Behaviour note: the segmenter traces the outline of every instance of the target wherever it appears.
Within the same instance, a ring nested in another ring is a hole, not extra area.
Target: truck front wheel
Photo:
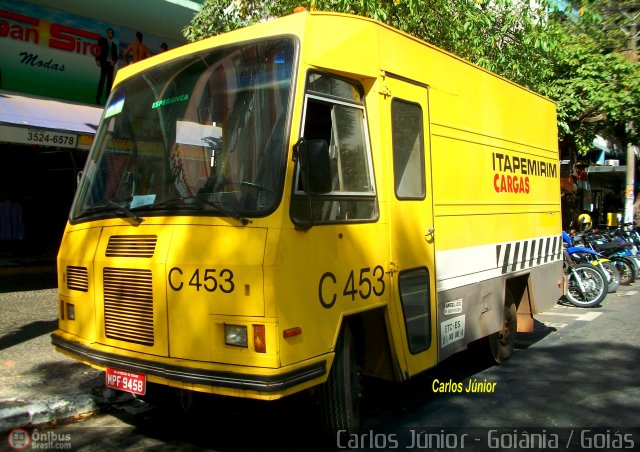
[[[325,432],[329,439],[336,439],[338,434],[348,436],[358,432],[360,420],[360,373],[356,353],[356,343],[351,330],[348,325],[344,325],[336,346],[336,353],[328,379],[319,391],[320,414],[323,422]]]

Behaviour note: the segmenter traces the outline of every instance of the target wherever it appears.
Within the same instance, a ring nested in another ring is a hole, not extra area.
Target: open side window
[[[324,140],[328,145],[330,160],[331,191],[320,194],[308,194],[304,184],[304,178],[300,171],[300,165],[297,166],[291,213],[294,224],[319,224],[370,221],[377,219],[378,215],[370,148],[367,133],[365,108],[363,103],[362,90],[357,83],[313,72],[308,75],[303,122],[302,137],[306,140]]]

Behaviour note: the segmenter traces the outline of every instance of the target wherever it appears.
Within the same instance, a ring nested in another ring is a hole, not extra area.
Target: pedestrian
[[[98,41],[99,53],[95,59],[97,66],[100,67],[100,77],[96,97],[96,104],[101,105],[102,96],[105,89],[105,81],[106,83],[106,97],[108,97],[112,88],[114,71],[118,56],[117,46],[114,40],[114,32],[112,28],[108,28],[106,38],[100,37]]]
[[[143,34],[139,30],[136,34],[135,41],[127,47],[123,53],[124,60],[127,62],[129,53],[133,54],[132,55],[132,59],[128,64],[135,63],[144,59],[151,55],[150,51],[142,44],[143,38]]]

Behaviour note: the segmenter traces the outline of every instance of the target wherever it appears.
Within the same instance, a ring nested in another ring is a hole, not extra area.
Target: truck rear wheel
[[[505,288],[505,302],[503,316],[503,324],[501,330],[489,336],[489,344],[491,353],[496,363],[502,364],[509,359],[513,352],[517,333],[517,309],[512,295],[509,289]]]
[[[335,440],[338,434],[347,436],[358,432],[360,420],[360,394],[361,390],[359,366],[357,361],[355,340],[349,326],[345,325],[336,346],[336,353],[328,379],[320,389],[319,396],[320,412],[325,432],[329,438]]]

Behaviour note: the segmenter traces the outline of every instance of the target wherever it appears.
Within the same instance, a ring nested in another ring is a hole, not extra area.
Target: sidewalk
[[[103,374],[56,352],[51,344],[50,335],[57,327],[58,312],[57,289],[51,288],[36,290],[7,292],[6,286],[24,287],[30,278],[32,287],[52,286],[56,283],[51,281],[51,275],[39,273],[0,273],[5,292],[0,292],[0,434],[16,427],[54,423],[59,420],[81,416],[95,411],[110,393],[104,391]]]

